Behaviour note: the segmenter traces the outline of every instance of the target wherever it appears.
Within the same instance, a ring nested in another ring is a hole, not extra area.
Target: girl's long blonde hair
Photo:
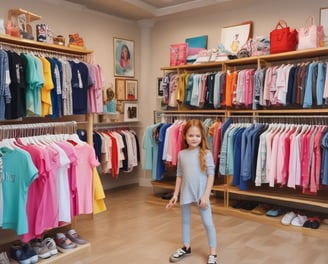
[[[205,132],[205,129],[202,122],[199,120],[195,119],[191,119],[186,122],[186,123],[183,129],[181,147],[181,149],[186,149],[189,147],[186,140],[186,135],[190,127],[195,127],[199,128],[201,135],[200,149],[199,158],[200,165],[201,171],[205,172],[206,170],[206,163],[205,156],[206,154],[209,150],[209,146]]]

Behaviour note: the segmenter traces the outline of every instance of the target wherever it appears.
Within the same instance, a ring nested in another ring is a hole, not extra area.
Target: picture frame
[[[132,40],[123,39],[114,37],[113,39],[114,57],[114,76],[134,77],[135,73],[134,72],[134,41]]]
[[[124,105],[124,120],[125,122],[132,121],[138,121],[138,104],[136,103],[131,103],[125,102]]]
[[[138,81],[133,79],[127,79],[125,82],[125,95],[126,95],[125,99],[128,100],[137,100],[138,98]]]
[[[253,22],[251,21],[247,21],[239,24],[234,25],[225,27],[221,29],[221,43],[227,51],[232,53],[236,55],[241,48],[245,48],[245,44],[246,45],[248,40],[252,37],[252,32]]]
[[[115,90],[116,100],[121,101],[126,99],[126,95],[125,90],[126,90],[125,86],[126,84],[126,80],[121,78],[115,78]]]
[[[323,27],[325,34],[326,39],[328,36],[328,7],[322,7],[324,8],[320,8],[320,12],[319,17],[320,25],[323,26]]]
[[[158,97],[162,97],[163,95],[163,90],[162,83],[163,79],[162,77],[158,77],[157,80],[157,95]]]

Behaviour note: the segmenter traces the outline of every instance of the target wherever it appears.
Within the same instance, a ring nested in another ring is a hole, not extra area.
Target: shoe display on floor
[[[31,246],[31,245],[27,243],[23,243],[19,241],[17,242],[16,242],[10,246],[11,256],[11,257],[19,263],[22,264],[33,264],[38,262],[38,256],[35,251]]]
[[[184,258],[185,257],[191,255],[191,248],[186,249],[186,247],[182,247],[182,248],[177,249],[175,253],[173,253],[170,257],[170,262],[177,262]]]
[[[1,252],[0,255],[0,264],[9,264],[10,262],[6,252]]]
[[[83,245],[88,243],[88,241],[84,239],[73,229],[72,229],[67,232],[66,237],[70,239],[73,242],[79,245]]]
[[[208,258],[207,264],[217,264],[217,255],[209,255]]]
[[[43,240],[39,239],[35,239],[31,241],[31,245],[37,254],[40,258],[45,259],[49,258],[52,256],[56,255],[58,252],[55,241],[52,238],[48,237]]]
[[[78,245],[73,242],[62,233],[57,233],[56,236],[55,241],[59,251],[64,252],[68,251],[66,250],[71,250],[77,247],[77,246]]]
[[[290,225],[292,221],[296,216],[296,215],[293,211],[289,211],[291,212],[286,213],[281,220],[281,223],[285,225]]]

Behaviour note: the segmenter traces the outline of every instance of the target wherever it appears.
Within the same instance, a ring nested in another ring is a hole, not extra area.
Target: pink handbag
[[[306,21],[304,27],[300,28],[299,33],[299,39],[298,50],[316,48],[320,47],[320,42],[324,40],[324,35],[325,37],[323,26],[314,24],[314,18],[311,16],[309,16]]]

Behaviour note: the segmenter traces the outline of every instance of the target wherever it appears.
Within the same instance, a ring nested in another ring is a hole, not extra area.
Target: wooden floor
[[[88,217],[79,220],[76,225],[76,230],[80,235],[89,240],[90,246],[66,257],[55,263],[83,264],[87,263],[106,264],[110,263],[117,264],[129,263],[138,264],[164,264],[169,263],[169,255],[181,245],[180,238],[180,209],[167,210],[160,206],[146,203],[147,196],[153,192],[151,188],[132,186],[110,191],[107,195],[106,203],[108,207],[107,211],[95,216],[92,220]],[[217,230],[219,250],[219,264],[289,264],[293,263],[302,264],[328,264],[328,239],[322,239],[297,232],[283,230],[276,227],[234,217],[214,214],[214,219]],[[199,215],[195,213],[192,218],[192,256],[186,258],[179,263],[187,264],[199,264],[206,263],[207,255],[207,239]]]

